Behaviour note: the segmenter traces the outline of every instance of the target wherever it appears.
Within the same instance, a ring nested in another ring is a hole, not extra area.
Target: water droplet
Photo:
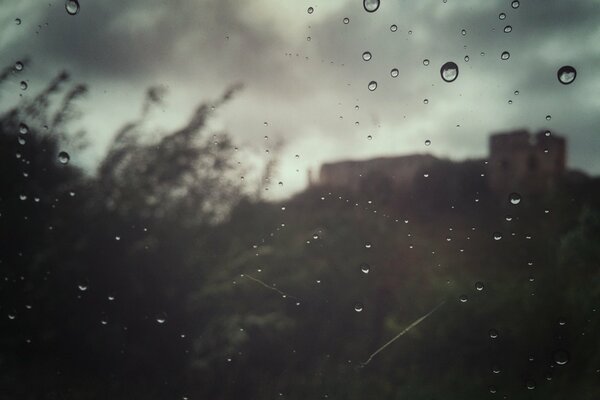
[[[548,131],[544,131],[546,132],[544,133],[546,137],[547,137],[551,136],[551,132],[547,130]]]
[[[508,51],[504,51],[503,53],[502,51],[501,58],[503,60],[508,60],[510,57],[510,53]]]
[[[495,329],[490,329],[488,332],[490,338],[495,339],[497,339],[499,336],[499,332]]]
[[[390,30],[393,32],[396,32],[397,30],[397,25],[394,24],[390,26]]]
[[[508,25],[504,27],[504,32],[506,33],[510,33],[512,30],[512,26]]]
[[[372,56],[372,54],[368,51],[364,51],[362,55],[362,59],[365,61],[367,61],[371,60]]]
[[[431,142],[428,138],[426,141],[425,139],[425,144],[426,146],[430,146],[431,144]]]
[[[548,115],[544,118],[548,121],[550,121],[552,117],[550,116],[552,115]]]
[[[519,8],[520,4],[521,3],[517,0],[513,0],[515,1],[512,1],[511,6],[514,10],[515,9]]]
[[[517,90],[515,90],[514,93],[514,95],[519,95],[519,91]]]
[[[564,365],[568,363],[570,358],[568,352],[566,351],[561,349],[554,352],[553,355],[554,362],[558,365]]]
[[[424,104],[428,104],[429,102],[429,100],[428,99],[424,99],[423,102]]]
[[[356,303],[354,307],[354,310],[357,312],[361,312],[363,309],[363,304],[359,303]]]
[[[461,31],[461,35],[464,36],[466,36],[467,33],[465,29],[462,29]]]
[[[20,123],[19,128],[19,133],[22,134],[27,134],[29,132],[29,128],[26,124],[22,123]]]
[[[430,62],[429,59],[424,59],[423,61],[423,65],[428,66]]]
[[[377,86],[377,82],[375,81],[371,81],[370,83],[369,81],[368,88],[371,92],[372,91],[376,90]]]
[[[115,296],[114,295],[111,295],[107,296],[107,298],[109,301],[113,301],[115,300]]]
[[[453,82],[457,77],[459,73],[458,67],[456,63],[449,61],[444,64],[443,65],[440,70],[440,74],[442,78],[445,82]]]
[[[161,315],[157,317],[156,318],[156,322],[159,324],[164,324],[166,321],[166,317],[165,315]]]
[[[78,1],[76,0],[67,0],[65,3],[65,8],[68,14],[71,15],[75,15],[79,12],[80,6]]]
[[[28,87],[28,86],[27,82],[23,81],[20,82],[20,87],[23,91],[27,89]]]
[[[481,291],[484,289],[484,285],[483,282],[479,281],[475,283],[475,287],[477,291]]]
[[[368,135],[367,138],[368,140],[372,140],[372,135]]]
[[[348,20],[350,19],[346,17],[343,19],[343,23],[346,24],[348,24],[350,20]]]
[[[395,78],[398,77],[399,73],[399,70],[397,68],[393,68],[390,72],[391,77]]]
[[[465,62],[469,62],[469,58],[470,59],[468,55],[465,55],[464,60]]]
[[[493,236],[494,240],[499,241],[497,240],[501,240],[503,236],[502,233],[498,232],[494,232]]]
[[[15,18],[15,24],[17,25],[21,25],[22,21],[20,18]]]
[[[566,320],[563,318],[559,318],[558,323],[561,326],[565,326],[566,324]]]
[[[82,292],[87,290],[88,288],[87,284],[79,284],[78,287],[79,290],[82,291]]]
[[[370,249],[372,246],[373,245],[369,242],[366,242],[365,244],[365,248]]]
[[[535,381],[531,380],[529,380],[526,382],[526,386],[528,390],[532,390],[536,388],[536,384]],[[514,8],[516,8],[515,6]]]
[[[499,14],[499,18],[500,20],[504,20],[506,18],[506,14],[503,12]]]
[[[308,7],[308,8],[307,10],[308,14],[312,14],[314,10],[314,8],[312,7]]]
[[[492,386],[489,386],[489,392],[493,394],[497,393],[497,389],[494,385],[490,385]]]
[[[518,193],[514,192],[509,194],[509,200],[511,204],[516,205],[520,203],[522,198],[521,199],[521,195]]]
[[[66,165],[70,161],[70,157],[68,153],[63,151],[61,151],[58,155],[58,159],[61,164]]]
[[[559,82],[565,85],[570,84],[575,80],[577,73],[574,67],[570,66],[563,66],[558,70],[557,75]]]
[[[368,264],[364,263],[360,265],[360,269],[364,274],[368,274],[370,271],[370,266]]]
[[[459,296],[459,301],[462,303],[466,303],[468,301],[468,297],[467,296],[463,294],[464,295]]]
[[[17,61],[14,66],[15,70],[18,71],[22,71],[23,69],[23,63],[19,61]]]
[[[379,8],[380,4],[380,0],[363,0],[363,4],[364,8],[367,12],[374,12]]]

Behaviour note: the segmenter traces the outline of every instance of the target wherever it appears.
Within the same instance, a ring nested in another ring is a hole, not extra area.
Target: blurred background
[[[600,160],[597,63],[600,56],[600,7],[596,1],[392,1],[388,0],[284,1],[49,1],[7,1],[0,12],[0,273],[0,399],[290,399],[323,398],[354,399],[597,398],[600,394],[600,353],[598,345],[600,286]]]

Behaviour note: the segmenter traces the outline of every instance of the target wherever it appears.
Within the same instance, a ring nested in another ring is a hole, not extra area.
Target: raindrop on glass
[[[360,303],[356,303],[354,307],[354,310],[357,312],[361,312],[363,309],[363,305]]]
[[[557,365],[564,365],[568,363],[570,358],[568,352],[564,350],[558,350],[553,353],[553,357],[554,361]]]
[[[312,14],[314,10],[314,8],[312,7],[308,7],[308,8],[307,10],[308,14]]]
[[[390,72],[391,77],[395,78],[399,76],[399,70],[397,68],[393,68]]]
[[[17,61],[14,66],[15,70],[18,71],[22,71],[23,69],[23,63],[19,61]]]
[[[514,192],[509,195],[509,200],[511,204],[516,205],[520,203],[522,198],[521,199],[521,195],[518,193]]]
[[[18,25],[20,25],[22,22],[20,18],[16,18],[15,20],[15,24]]]
[[[570,66],[562,66],[557,72],[557,77],[560,83],[564,84],[565,85],[570,84],[575,80],[577,73],[574,67]]]
[[[499,14],[499,18],[500,20],[504,20],[506,18],[506,14],[502,12],[502,13]]]
[[[550,121],[552,117],[550,116],[552,115],[548,115],[544,118],[548,121]]]
[[[23,123],[22,122],[19,126],[19,133],[22,134],[27,134],[29,131],[29,129],[27,125]]]
[[[28,88],[28,84],[24,81],[22,81],[21,80],[20,85],[21,90],[26,90]]]
[[[375,81],[371,81],[370,83],[369,81],[368,88],[371,92],[372,91],[376,90],[377,86],[377,82]]]
[[[349,22],[349,18],[345,17],[343,20],[343,22],[344,24],[348,24]]]
[[[495,329],[490,329],[488,332],[490,338],[495,339],[497,339],[499,336],[499,334],[497,330]]]
[[[68,153],[63,151],[61,151],[58,155],[58,159],[61,164],[66,165],[70,161],[70,157]]]
[[[526,387],[528,390],[532,390],[536,388],[536,385],[534,381],[532,380],[528,380],[526,383]],[[515,6],[514,8],[516,8]]]
[[[370,271],[370,266],[368,264],[364,263],[360,265],[360,269],[364,274],[368,274]]]
[[[363,0],[363,4],[364,8],[367,12],[374,12],[379,8],[380,4],[380,0]]]
[[[470,59],[468,55],[467,54],[464,58],[465,63],[466,62],[469,62],[469,58]]]
[[[423,65],[428,66],[430,62],[429,59],[424,59],[423,61]]]
[[[75,15],[79,12],[80,6],[78,1],[76,0],[67,0],[65,4],[65,8],[68,14],[71,15]]]
[[[449,61],[444,64],[443,65],[440,70],[440,74],[442,78],[445,82],[453,82],[458,76],[459,71],[456,63]]]
[[[372,56],[370,52],[366,51],[362,53],[362,58],[364,61],[368,61],[371,60]]]
[[[459,296],[459,301],[462,303],[466,303],[468,301],[468,297],[467,296],[463,294],[464,295]]]
[[[484,289],[484,285],[483,282],[479,281],[475,283],[475,287],[477,291],[481,291]]]
[[[428,138],[426,141],[425,139],[425,144],[426,146],[430,146],[431,144],[431,142]]]
[[[510,53],[507,51],[505,51],[501,53],[501,59],[504,60],[508,60],[510,57]]]
[[[494,240],[499,241],[497,240],[501,240],[503,236],[502,237],[502,233],[498,232],[494,232],[493,236]]]
[[[397,30],[397,25],[394,24],[390,26],[390,30],[393,32],[396,32]]]
[[[467,30],[463,29],[461,31],[461,35],[464,36],[465,36],[467,32],[465,31]]]
[[[508,25],[504,27],[504,32],[506,33],[510,33],[512,30],[512,26]]]
[[[369,242],[366,242],[365,244],[365,248],[370,249],[372,246],[373,245]]]
[[[519,8],[520,4],[521,3],[517,0],[513,0],[515,1],[512,1],[511,6],[514,10],[515,9]]]
[[[82,291],[86,291],[88,288],[89,287],[85,284],[79,284],[78,287],[79,290]]]

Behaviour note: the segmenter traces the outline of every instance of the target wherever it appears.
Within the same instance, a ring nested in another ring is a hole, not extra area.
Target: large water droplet
[[[554,352],[553,357],[554,360],[557,365],[564,365],[568,363],[570,358],[568,352],[564,350],[558,350]]]
[[[371,92],[372,91],[376,90],[377,86],[377,82],[375,81],[371,81],[370,83],[369,81],[368,88]]]
[[[70,161],[70,157],[68,153],[63,151],[61,151],[58,155],[58,159],[61,164],[66,165]]]
[[[512,26],[510,25],[508,25],[504,27],[504,32],[506,33],[510,33],[512,30]]]
[[[444,64],[443,65],[440,70],[440,74],[442,78],[445,82],[453,82],[457,77],[459,73],[459,70],[457,64],[453,62],[449,61]]]
[[[509,194],[509,200],[511,204],[516,205],[520,203],[522,198],[521,199],[521,195],[518,193],[514,192]]]
[[[505,51],[501,53],[501,59],[504,60],[508,60],[510,57],[510,53],[507,51]]]
[[[67,0],[65,3],[65,8],[68,14],[71,15],[75,15],[79,12],[80,6],[78,0]]]
[[[570,66],[563,66],[558,70],[557,75],[559,82],[565,85],[572,83],[575,79],[577,75],[577,73],[574,67]]]
[[[379,8],[380,4],[380,0],[363,0],[363,4],[364,8],[367,12],[374,12]]]
[[[362,55],[362,59],[365,61],[367,61],[371,60],[372,56],[372,54],[368,51],[364,51]]]
[[[512,1],[511,6],[514,10],[515,9],[519,8],[520,4],[521,3],[517,0],[513,0],[515,1]]]

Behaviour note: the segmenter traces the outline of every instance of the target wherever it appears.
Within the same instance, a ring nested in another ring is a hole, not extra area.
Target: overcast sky
[[[5,65],[29,56],[31,62],[14,82],[1,88],[0,107],[19,101],[19,95],[33,96],[58,72],[66,68],[77,82],[88,83],[91,91],[81,106],[85,114],[83,121],[93,145],[83,154],[72,154],[73,161],[88,164],[99,159],[116,128],[138,115],[147,86],[161,85],[168,89],[156,123],[165,128],[181,125],[199,102],[217,98],[230,84],[243,83],[245,88],[213,117],[212,128],[227,130],[250,159],[266,161],[278,140],[284,140],[279,171],[271,191],[273,196],[286,195],[306,185],[306,170],[327,161],[426,152],[454,159],[485,156],[489,133],[523,127],[533,130],[547,128],[569,139],[569,166],[600,174],[600,1],[521,0],[518,8],[513,8],[510,0],[382,0],[378,11],[367,13],[360,0],[80,0],[79,14],[68,15],[63,1],[3,0],[0,10],[0,54]],[[577,69],[577,79],[569,85],[560,84],[555,73],[562,65],[571,65]],[[450,84],[440,78],[440,67],[449,60],[459,66],[459,77]],[[30,85],[24,93],[18,86],[22,78]],[[369,81],[377,81],[377,90],[368,91]],[[364,51],[372,52],[371,61],[361,59]],[[509,60],[501,60],[503,50],[510,52]],[[400,70],[396,79],[389,74],[392,68]],[[503,32],[508,24],[513,31]]]

